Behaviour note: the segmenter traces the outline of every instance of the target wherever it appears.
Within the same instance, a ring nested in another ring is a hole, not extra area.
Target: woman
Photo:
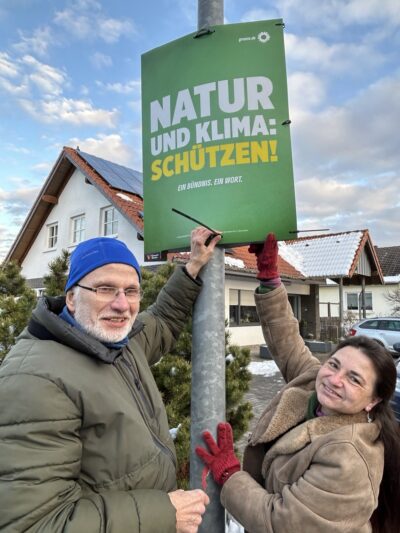
[[[306,533],[358,533],[377,532],[394,533],[400,531],[400,433],[389,403],[395,387],[396,369],[391,355],[374,341],[364,337],[351,337],[343,341],[324,364],[312,356],[299,334],[298,324],[292,312],[285,289],[280,280],[277,267],[278,247],[274,235],[270,234],[263,245],[251,245],[250,251],[256,253],[261,284],[256,293],[256,304],[266,342],[287,384],[265,409],[245,450],[243,472],[233,450],[232,432],[229,424],[218,424],[217,444],[209,432],[202,434],[209,450],[198,447],[196,451],[209,468],[216,482],[222,485],[221,503],[250,533],[292,533],[300,530]]]

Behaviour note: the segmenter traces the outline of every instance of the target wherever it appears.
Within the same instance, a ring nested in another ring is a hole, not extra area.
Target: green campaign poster
[[[210,227],[223,232],[221,244],[226,247],[264,240],[266,232],[274,231],[278,239],[294,238],[297,227],[293,177],[282,19],[238,24],[214,26],[211,33],[198,37],[193,33],[142,55],[142,98],[145,255],[161,251],[185,249],[189,246],[190,233],[196,224],[174,212],[174,208],[191,216]]]

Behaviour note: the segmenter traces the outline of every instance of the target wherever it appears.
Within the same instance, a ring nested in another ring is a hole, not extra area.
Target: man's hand
[[[209,504],[209,498],[205,492],[199,489],[186,491],[182,490],[177,490],[168,494],[172,504],[176,510],[176,529],[177,533],[197,533],[200,524],[207,505]]]
[[[193,278],[196,278],[201,269],[210,259],[216,245],[221,239],[221,235],[216,235],[206,247],[206,241],[213,233],[213,232],[203,227],[196,227],[191,234],[191,255],[190,259],[186,265],[186,269]]]

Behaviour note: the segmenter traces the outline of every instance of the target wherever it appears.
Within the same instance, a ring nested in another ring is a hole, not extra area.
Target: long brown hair
[[[391,533],[400,531],[400,434],[399,425],[390,404],[396,385],[396,367],[392,355],[381,345],[376,341],[364,336],[356,336],[347,338],[338,344],[335,352],[347,345],[358,349],[369,358],[372,363],[376,373],[375,395],[382,400],[371,411],[372,418],[378,422],[381,428],[379,438],[384,446],[384,470],[379,492],[378,506],[371,517],[371,522],[374,533]]]

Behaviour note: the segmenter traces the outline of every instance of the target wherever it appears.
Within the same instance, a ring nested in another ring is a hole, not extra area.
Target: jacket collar
[[[315,389],[315,380],[312,383],[312,390],[305,390],[304,388],[291,386],[285,387],[277,397],[272,401],[264,412],[251,437],[250,444],[269,443],[286,433],[293,428],[302,427],[300,424],[306,420],[308,402]],[[353,423],[366,422],[366,413],[364,412],[355,415],[341,415],[317,417],[307,422],[307,427],[310,433],[310,437],[328,432],[340,426]]]
[[[293,380],[282,389],[272,400],[268,405],[261,416],[253,433],[248,443],[252,445],[271,442],[298,424],[306,418],[307,407],[310,396],[315,389],[315,380],[319,367],[315,367],[305,372]]]
[[[302,449],[319,437],[332,432],[344,426],[350,426],[354,424],[364,424],[366,430],[370,435],[372,442],[379,436],[379,427],[377,423],[367,424],[366,413],[363,411],[352,415],[330,415],[318,417],[308,420],[293,428],[280,438],[268,451],[265,456],[262,468],[265,474],[275,457],[282,455],[286,455],[293,454]]]

